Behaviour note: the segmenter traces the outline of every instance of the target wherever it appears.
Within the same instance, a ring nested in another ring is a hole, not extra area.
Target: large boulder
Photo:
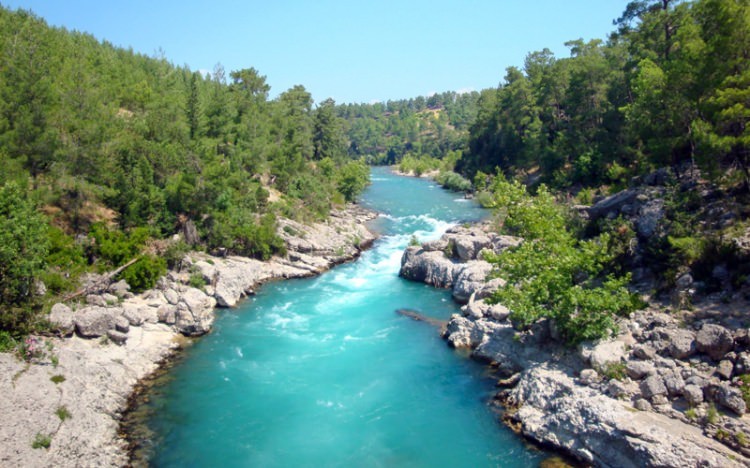
[[[129,322],[133,326],[140,326],[146,323],[156,323],[159,321],[156,308],[148,306],[147,304],[135,301],[125,301],[122,305],[123,315]]]
[[[724,407],[741,416],[747,411],[747,406],[740,389],[736,387],[732,387],[728,382],[710,384],[706,390],[709,398]]]
[[[643,239],[648,239],[655,233],[659,223],[664,216],[664,203],[663,199],[656,199],[650,201],[641,207],[639,215],[635,223],[637,234]]]
[[[233,257],[216,266],[214,280],[214,296],[219,306],[224,307],[235,307],[240,299],[250,292],[257,282],[262,267],[262,263],[252,260]]]
[[[73,313],[72,309],[66,305],[61,303],[57,303],[52,306],[49,317],[49,321],[53,328],[63,335],[66,336],[72,334],[75,328]]]
[[[676,359],[684,359],[689,357],[696,352],[695,333],[686,329],[674,329],[666,332],[667,338],[669,343],[668,347],[668,351],[671,356]]]
[[[492,270],[492,265],[485,261],[478,260],[467,262],[462,269],[455,268],[458,272],[454,281],[452,294],[455,300],[460,303],[467,303],[472,293],[476,292],[482,289],[485,283],[486,278]]]
[[[627,189],[605,198],[589,208],[588,209],[589,218],[594,221],[611,213],[618,213],[623,205],[629,204],[633,202],[638,194],[637,190]]]
[[[662,379],[659,375],[651,375],[643,380],[640,385],[641,394],[647,399],[651,399],[659,395],[667,395],[668,391]]]
[[[454,246],[454,251],[460,260],[465,262],[476,259],[480,251],[491,246],[491,239],[485,235],[472,233],[472,235],[456,235],[451,238]]]
[[[482,322],[472,320],[455,314],[451,318],[447,325],[445,335],[449,345],[455,348],[467,348],[471,349],[475,348],[488,338],[486,329],[478,324]]]
[[[579,353],[584,360],[588,361],[593,368],[601,370],[606,368],[611,363],[620,363],[627,353],[627,347],[625,342],[619,339],[603,340],[596,343],[584,343],[579,346]]]
[[[82,336],[88,338],[100,337],[106,335],[108,330],[115,328],[117,318],[123,313],[122,309],[118,308],[108,308],[97,306],[92,306],[76,311],[74,320],[76,331]]]
[[[446,257],[444,253],[440,251],[425,251],[417,246],[411,246],[406,249],[402,257],[399,275],[407,279],[424,282],[439,288],[449,288],[453,287],[456,272],[463,268],[463,266]]]
[[[722,326],[714,324],[704,324],[697,334],[696,339],[696,349],[700,352],[706,353],[713,359],[718,361],[728,352],[733,348],[734,342],[733,336],[731,332]]]
[[[187,288],[177,306],[175,329],[181,333],[188,336],[197,336],[202,335],[210,331],[214,318],[213,311],[217,301],[214,298],[207,295],[201,290],[194,288]]]

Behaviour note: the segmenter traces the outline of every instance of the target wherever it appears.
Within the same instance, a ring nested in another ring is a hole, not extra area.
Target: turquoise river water
[[[527,448],[522,441],[498,421],[498,416],[486,405],[494,387],[482,366],[448,347],[433,326],[395,314],[397,308],[409,308],[443,320],[458,311],[448,292],[401,279],[398,274],[402,252],[414,233],[421,241],[438,238],[451,224],[479,219],[486,214],[473,203],[439,188],[431,181],[395,176],[384,168],[375,168],[362,204],[383,213],[373,224],[382,237],[355,262],[337,267],[317,278],[270,283],[236,309],[219,312],[213,333],[197,341],[168,375],[166,382],[152,388],[148,396],[150,462],[151,466],[332,467],[431,467],[536,466],[544,455]]]

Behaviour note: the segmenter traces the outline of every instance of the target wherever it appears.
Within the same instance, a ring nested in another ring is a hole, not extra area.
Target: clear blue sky
[[[296,84],[303,84],[317,102],[332,96],[337,102],[370,102],[413,97],[450,90],[476,90],[498,86],[508,66],[522,66],[526,53],[548,47],[560,58],[570,54],[564,43],[572,39],[604,39],[613,29],[612,20],[621,14],[628,0],[299,0],[217,0],[200,2],[193,0],[0,0],[4,7],[30,9],[53,25],[89,33],[100,39],[152,56],[161,49],[170,62],[197,70],[212,70],[218,62],[228,71],[254,67],[266,76],[273,97]]]

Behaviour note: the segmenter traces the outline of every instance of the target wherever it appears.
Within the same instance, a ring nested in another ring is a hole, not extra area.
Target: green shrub
[[[72,416],[66,406],[62,406],[58,407],[55,413],[61,421],[64,421],[71,418]]]
[[[188,282],[189,286],[194,288],[201,289],[206,286],[206,282],[202,273],[197,267],[193,266],[190,270],[190,276]]]
[[[742,393],[743,398],[747,405],[750,409],[750,374],[745,374],[739,377],[740,383],[740,389]]]
[[[603,377],[604,377],[608,380],[616,379],[614,380],[624,380],[626,377],[626,367],[625,363],[621,362],[607,362],[603,369],[599,369],[599,370]]]
[[[145,255],[120,273],[119,277],[127,282],[130,286],[132,291],[138,293],[153,288],[159,278],[167,272],[166,261],[162,258],[150,255]]]
[[[105,225],[101,223],[97,223],[92,226],[90,234],[95,240],[94,250],[95,255],[110,266],[120,266],[136,256],[145,242],[148,238],[148,229],[140,227],[134,228],[129,234],[119,230],[111,230]]]
[[[0,352],[13,352],[15,349],[18,343],[14,337],[9,332],[4,330],[0,330]]]
[[[457,191],[470,191],[472,188],[472,183],[463,177],[461,175],[451,171],[441,172],[436,176],[435,180],[437,183],[450,190]]]
[[[491,192],[487,191],[478,192],[475,198],[480,205],[485,208],[493,208],[497,206],[497,204]]]
[[[239,212],[228,214],[218,214],[213,220],[210,235],[207,240],[210,249],[225,248],[230,252],[239,255],[244,255],[263,260],[268,260],[273,254],[286,255],[286,246],[282,238],[276,234],[276,224],[275,217],[270,213],[263,216],[258,224],[254,223],[252,217],[241,216]]]
[[[172,269],[176,268],[191,249],[191,248],[188,244],[181,240],[171,243],[164,252],[163,257],[166,260],[167,268]]]
[[[499,175],[493,183],[494,197],[497,202],[500,219],[506,230],[525,239],[517,248],[505,250],[500,255],[490,255],[486,258],[496,265],[499,273],[508,283],[493,295],[494,301],[503,303],[512,311],[510,317],[516,327],[526,328],[544,316],[555,320],[563,338],[570,346],[582,341],[599,339],[617,332],[615,316],[627,314],[639,305],[636,297],[627,290],[628,276],[617,277],[607,273],[605,268],[614,258],[609,234],[605,233],[596,238],[585,240],[578,240],[571,231],[566,213],[545,186],[540,186],[535,197],[528,195],[525,188],[518,182],[510,183]]]
[[[421,244],[419,240],[416,235],[413,234],[410,239],[409,244],[409,246],[420,246]]]
[[[51,444],[51,437],[48,435],[37,433],[33,442],[32,443],[32,448],[36,449],[41,448],[48,449]]]
[[[715,424],[718,422],[719,418],[719,414],[714,404],[713,403],[709,403],[707,410],[706,417],[706,421],[710,424]]]
[[[594,195],[595,191],[590,188],[582,188],[576,196],[576,203],[583,205],[590,205],[593,203]]]

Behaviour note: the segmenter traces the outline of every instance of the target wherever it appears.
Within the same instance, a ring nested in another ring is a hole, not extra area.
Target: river
[[[486,403],[495,389],[483,366],[448,348],[432,325],[395,314],[397,308],[409,308],[442,320],[459,311],[447,292],[398,278],[401,252],[415,234],[420,241],[438,238],[451,224],[481,219],[486,212],[456,194],[442,190],[430,181],[393,175],[385,168],[373,168],[371,185],[362,198],[362,204],[383,213],[373,225],[383,236],[355,262],[337,267],[317,278],[268,284],[236,309],[219,311],[213,333],[197,341],[161,383],[151,388],[144,410],[149,431],[146,453],[152,466],[347,467],[536,466],[544,456],[528,447],[501,423]]]

